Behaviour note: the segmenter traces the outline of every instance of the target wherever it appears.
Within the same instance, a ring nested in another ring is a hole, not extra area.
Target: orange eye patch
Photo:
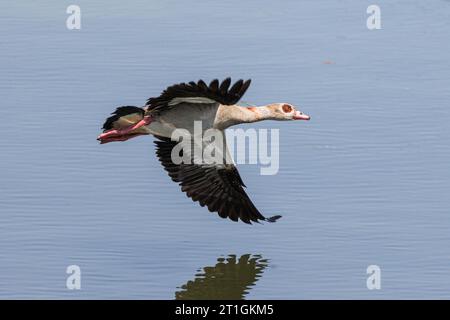
[[[292,111],[292,106],[288,105],[289,104],[285,104],[282,106],[282,110],[286,113],[288,113]]]

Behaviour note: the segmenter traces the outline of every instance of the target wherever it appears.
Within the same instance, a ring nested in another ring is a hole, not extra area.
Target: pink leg
[[[152,120],[151,116],[145,116],[143,119],[134,125],[128,127],[124,129],[118,130],[114,129],[106,132],[98,136],[97,140],[104,140],[109,139],[114,137],[119,138],[124,138],[120,136],[123,136],[128,135],[133,131],[143,126],[149,125],[152,121]],[[110,140],[113,141],[124,141],[129,139],[124,139],[126,140]]]
[[[147,135],[143,133],[139,133],[137,134],[132,134],[124,136],[113,136],[108,138],[102,139],[100,140],[100,144],[105,144],[110,142],[121,141],[125,141],[138,136],[143,135]]]

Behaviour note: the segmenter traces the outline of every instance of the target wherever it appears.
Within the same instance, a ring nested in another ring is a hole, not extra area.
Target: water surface
[[[12,2],[0,4],[0,91],[1,95],[0,158],[0,298],[146,298],[157,299],[226,297],[251,299],[290,298],[450,298],[450,201],[448,195],[450,187],[450,62],[450,1],[435,0],[426,2],[377,1],[382,11],[382,29],[370,31],[366,26],[366,7],[373,3],[365,1],[230,1],[218,3],[207,1],[81,1],[82,30],[65,29],[67,1]],[[257,105],[280,101],[291,102],[313,117],[309,123],[257,123],[252,128],[280,128],[280,172],[275,176],[261,176],[258,166],[240,166],[240,172],[257,207],[266,215],[283,214],[279,223],[250,226],[221,219],[186,198],[168,178],[155,157],[152,138],[144,137],[100,146],[95,139],[106,116],[118,105],[139,105],[174,82],[228,77],[253,79],[252,85],[243,100]],[[82,290],[66,290],[66,267],[74,263],[82,269]],[[382,269],[382,290],[366,289],[366,266],[376,264]],[[211,279],[210,275],[218,271],[222,278]]]

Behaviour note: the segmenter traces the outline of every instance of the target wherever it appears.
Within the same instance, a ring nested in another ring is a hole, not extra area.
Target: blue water
[[[422,2],[400,1],[376,1],[381,8],[382,30],[368,30],[366,25],[368,1],[220,1],[97,1],[77,0],[82,12],[82,30],[66,29],[66,9],[73,1],[5,2],[0,3],[0,86],[1,108],[0,145],[0,298],[132,298],[171,299],[183,297],[225,297],[253,299],[286,298],[450,298],[450,139],[450,2],[441,0]],[[139,105],[174,82],[228,77],[253,79],[253,83],[243,100],[256,105],[288,101],[312,116],[311,122],[260,122],[246,127],[280,129],[280,172],[272,176],[260,176],[258,166],[239,166],[241,175],[256,206],[266,215],[283,214],[278,223],[250,226],[221,219],[189,200],[165,174],[155,156],[151,137],[141,137],[122,143],[99,145],[95,139],[106,116],[118,105]],[[66,289],[66,267],[73,264],[81,267],[81,290]],[[366,267],[377,264],[381,269],[381,290],[366,289]]]

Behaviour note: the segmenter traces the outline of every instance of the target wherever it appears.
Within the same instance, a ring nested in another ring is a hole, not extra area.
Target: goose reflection
[[[206,266],[196,274],[194,279],[179,287],[179,291],[175,292],[175,299],[180,300],[187,300],[191,299],[204,300],[217,300],[228,299],[237,300],[244,299],[251,289],[262,275],[263,271],[268,265],[268,260],[264,259],[259,255],[244,254],[238,258],[234,255],[218,258],[215,266]]]

